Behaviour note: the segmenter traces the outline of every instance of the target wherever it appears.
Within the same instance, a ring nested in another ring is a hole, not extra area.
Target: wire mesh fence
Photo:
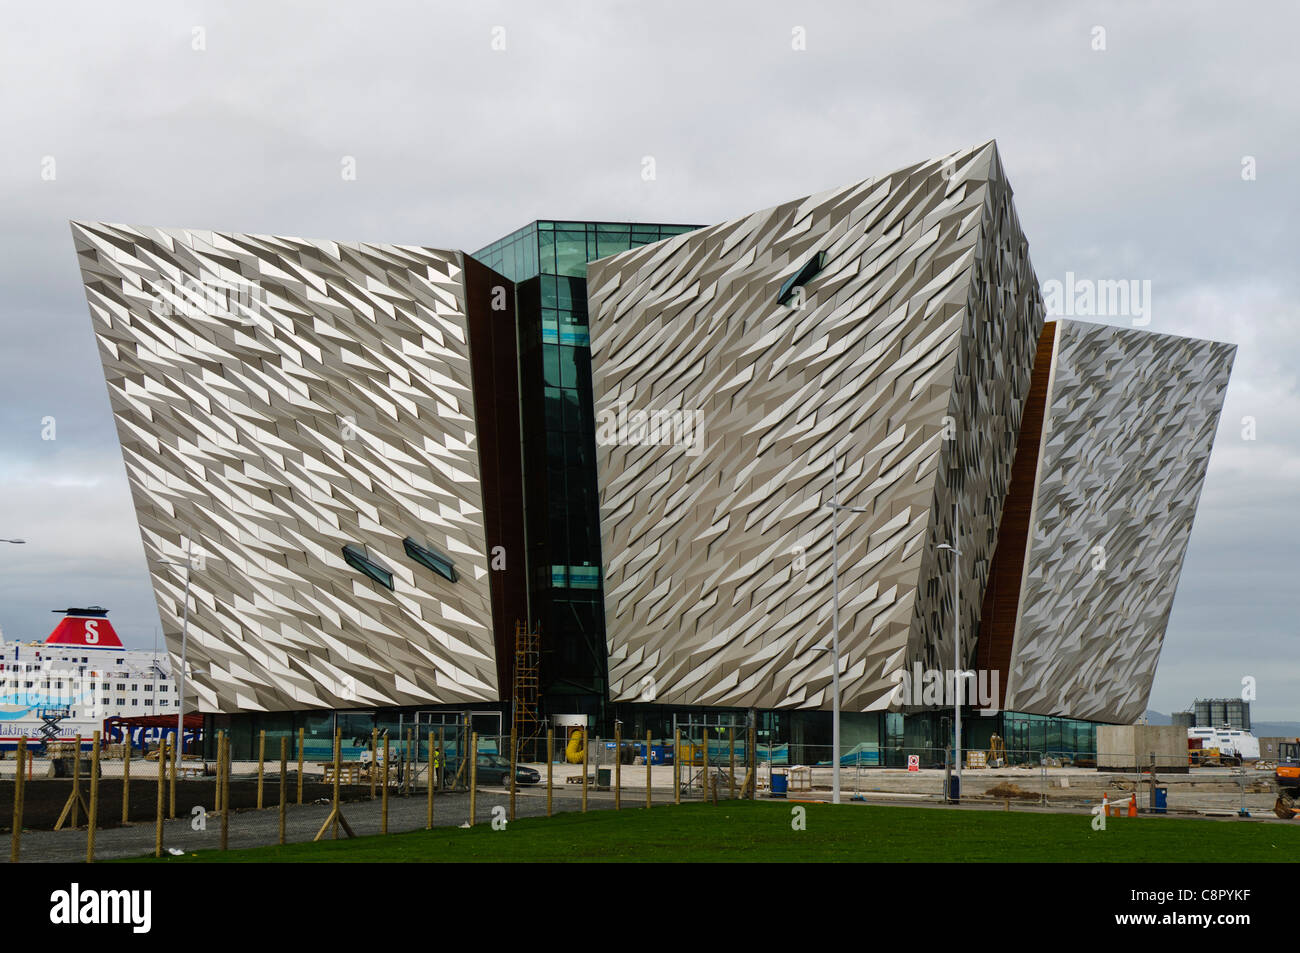
[[[39,756],[0,759],[0,804],[13,802],[10,859],[72,859],[66,845],[23,855],[21,841],[26,834],[32,852],[46,835],[84,833],[85,859],[94,859],[96,836],[116,856],[185,848],[248,846],[454,825],[503,824],[522,817],[741,798],[829,799],[836,787],[836,766],[830,746],[758,744],[748,732],[733,729],[637,739],[560,732],[525,745],[517,738],[443,726],[417,735],[414,728],[345,740],[340,733],[326,749],[286,735],[257,737],[254,759],[232,759],[227,738],[218,738],[216,757],[178,756],[174,746],[155,744],[142,751],[117,744],[51,746]],[[1087,812],[1102,804],[1137,813],[1270,814],[1276,799],[1271,768],[1196,763],[1195,756],[1115,755],[992,747],[962,752],[961,771],[947,748],[854,745],[839,752],[838,788],[843,799],[877,803],[948,802]]]

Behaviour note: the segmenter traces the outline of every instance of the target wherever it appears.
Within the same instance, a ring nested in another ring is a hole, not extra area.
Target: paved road
[[[21,862],[84,862],[86,850],[86,829],[51,831],[24,831],[21,841]],[[152,855],[156,828],[153,823],[135,823],[96,832],[96,858],[102,860]],[[278,839],[278,808],[236,811],[230,817],[228,845],[231,849],[275,844]],[[189,818],[164,822],[164,849],[173,848],[188,851],[219,848],[221,821],[215,814],[203,830],[195,831]],[[287,842],[311,842],[331,811],[328,804],[289,805],[286,820]],[[422,792],[407,798],[390,796],[388,831],[392,833],[425,829],[427,801]],[[345,802],[342,812],[358,837],[381,833],[381,801]],[[436,795],[434,827],[458,826],[468,821],[469,797],[467,793]],[[478,791],[476,810],[479,825],[491,822],[493,807],[508,808],[509,796],[499,786]],[[516,795],[516,817],[544,816],[547,810],[544,790],[529,789]],[[575,786],[567,785],[556,789],[552,804],[555,813],[581,810],[581,793],[571,793]],[[613,809],[613,794],[590,790],[588,800],[589,810]],[[633,797],[623,796],[624,807],[644,806],[644,788]],[[8,863],[9,835],[0,838],[0,863]],[[655,791],[655,803],[668,803],[672,791]]]

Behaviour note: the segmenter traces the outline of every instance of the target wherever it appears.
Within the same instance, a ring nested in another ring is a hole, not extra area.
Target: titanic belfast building
[[[187,705],[246,749],[259,730],[323,737],[470,719],[480,731],[534,733],[556,715],[583,715],[596,732],[670,736],[674,727],[739,726],[754,718],[761,744],[789,749],[830,744],[833,666],[839,665],[844,749],[881,765],[948,744],[954,670],[968,672],[968,746],[1000,733],[1008,749],[1082,756],[1094,750],[1097,723],[1131,723],[1146,709],[1236,349],[1232,345],[1047,315],[996,144],[989,143],[709,226],[538,221],[478,251],[74,221],[72,234],[167,645],[180,670],[187,545],[192,551],[185,667]]]

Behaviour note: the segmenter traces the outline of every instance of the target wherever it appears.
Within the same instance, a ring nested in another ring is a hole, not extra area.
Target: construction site
[[[23,757],[25,826],[43,830],[77,826],[90,814],[89,789],[95,776],[103,827],[151,819],[158,808],[172,817],[184,815],[199,805],[220,811],[223,782],[231,809],[257,809],[273,804],[283,776],[291,802],[308,803],[337,794],[343,800],[376,799],[387,789],[396,798],[508,792],[511,797],[640,803],[747,798],[830,801],[835,795],[835,767],[827,760],[809,764],[775,763],[749,733],[730,730],[660,739],[599,738],[576,726],[527,738],[542,757],[526,756],[517,735],[514,759],[509,735],[478,735],[468,717],[417,737],[413,728],[397,738],[374,731],[346,756],[343,736],[336,736],[331,756],[317,757],[303,736],[258,737],[256,759],[232,759],[228,737],[218,737],[216,759],[166,747],[161,765],[158,746],[139,756],[124,744],[58,745]],[[1228,764],[1195,747],[1178,759],[1152,751],[1119,766],[1113,753],[1106,767],[1006,750],[997,736],[989,749],[964,752],[959,785],[949,752],[934,752],[942,767],[918,753],[908,755],[908,768],[887,768],[850,755],[841,759],[838,794],[846,802],[1001,805],[1004,809],[1034,807],[1062,812],[1093,811],[1099,804],[1122,813],[1253,818],[1278,816],[1279,792],[1287,796],[1294,784],[1279,777],[1300,775],[1300,741],[1283,744],[1283,760]],[[14,800],[19,761],[12,756],[0,759],[0,804]],[[1141,726],[1119,726],[1116,735],[1152,742]],[[166,797],[154,799],[160,784]]]

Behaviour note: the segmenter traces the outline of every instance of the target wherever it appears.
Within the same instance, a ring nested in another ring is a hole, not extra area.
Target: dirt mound
[[[1016,799],[1039,800],[1039,793],[1026,790],[1011,782],[1002,782],[990,788],[985,792],[986,796],[999,799]]]

